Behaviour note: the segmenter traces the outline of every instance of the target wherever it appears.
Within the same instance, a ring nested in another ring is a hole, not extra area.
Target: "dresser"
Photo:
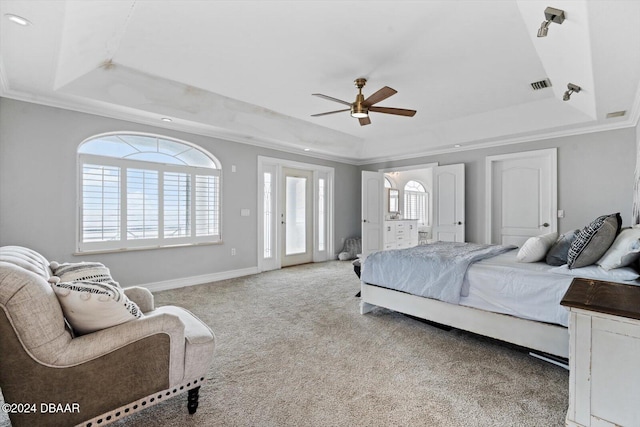
[[[640,426],[640,286],[613,283],[595,280],[578,278],[574,280],[560,303],[570,309],[569,406],[565,425],[572,427],[582,426],[589,427]]]
[[[419,240],[418,231],[417,220],[385,220],[384,223],[383,249],[397,249],[410,247],[418,245]]]

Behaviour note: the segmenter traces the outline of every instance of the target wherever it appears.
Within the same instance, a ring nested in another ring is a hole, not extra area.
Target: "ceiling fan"
[[[313,114],[312,117],[322,116],[341,112],[350,111],[352,117],[358,118],[361,126],[367,125],[371,123],[368,112],[374,112],[390,114],[413,117],[416,113],[416,110],[374,106],[376,104],[397,93],[397,91],[389,87],[385,86],[365,99],[362,90],[366,83],[366,78],[359,78],[355,80],[355,84],[358,89],[358,93],[355,102],[351,103],[325,95],[316,93],[312,95],[350,106],[351,108],[316,114]]]

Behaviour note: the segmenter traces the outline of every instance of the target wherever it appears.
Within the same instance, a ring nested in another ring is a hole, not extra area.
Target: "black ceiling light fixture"
[[[565,19],[565,14],[563,10],[558,9],[550,7],[547,7],[544,12],[545,17],[545,21],[543,21],[539,30],[538,29],[537,37],[546,37],[547,35],[549,26],[553,22],[558,24],[562,24]]]

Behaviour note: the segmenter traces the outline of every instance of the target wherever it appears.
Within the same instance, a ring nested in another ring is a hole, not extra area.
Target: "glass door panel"
[[[312,171],[284,168],[284,211],[281,215],[284,234],[284,240],[282,262],[282,266],[294,265],[311,262],[313,258],[312,243],[313,222],[312,209]]]
[[[298,254],[306,252],[306,193],[307,179],[303,177],[286,176],[286,208],[285,206],[286,215],[285,221],[286,227],[286,235],[285,254],[288,255]]]

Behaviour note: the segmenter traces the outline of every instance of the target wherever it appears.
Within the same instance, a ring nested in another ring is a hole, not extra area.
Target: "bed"
[[[559,237],[555,232],[529,238],[517,251],[514,246],[486,245],[472,243],[438,242],[410,248],[375,252],[365,257],[361,267],[361,313],[365,314],[378,306],[434,322],[494,338],[534,350],[534,355],[540,353],[566,359],[569,353],[568,311],[559,304],[575,277],[580,277],[636,285],[640,285],[640,225],[622,229],[622,219],[619,213],[600,216],[582,229],[569,231]]]
[[[440,286],[430,291],[422,288],[410,290],[407,283],[413,281],[437,280],[441,277],[451,277],[460,276],[460,272],[451,270],[451,263],[459,263],[454,259],[448,259],[448,250],[453,246],[474,245],[463,243],[437,242],[433,244],[398,250],[383,251],[372,254],[363,261],[361,276],[361,313],[365,314],[377,306],[445,325],[490,337],[560,358],[568,358],[568,311],[559,304],[574,276],[553,273],[552,269],[556,268],[542,262],[522,263],[516,260],[517,250],[512,246],[502,246],[492,252],[483,252],[460,267],[463,271],[461,283],[445,283],[454,288],[453,292],[443,292]],[[438,265],[436,269],[443,269],[446,274],[433,274],[434,266],[417,266],[421,258],[432,256],[431,251],[442,251],[446,254],[439,257],[450,265]],[[476,245],[473,249],[477,253],[487,246],[495,249],[496,245]],[[388,264],[397,266],[393,273],[383,272]]]

